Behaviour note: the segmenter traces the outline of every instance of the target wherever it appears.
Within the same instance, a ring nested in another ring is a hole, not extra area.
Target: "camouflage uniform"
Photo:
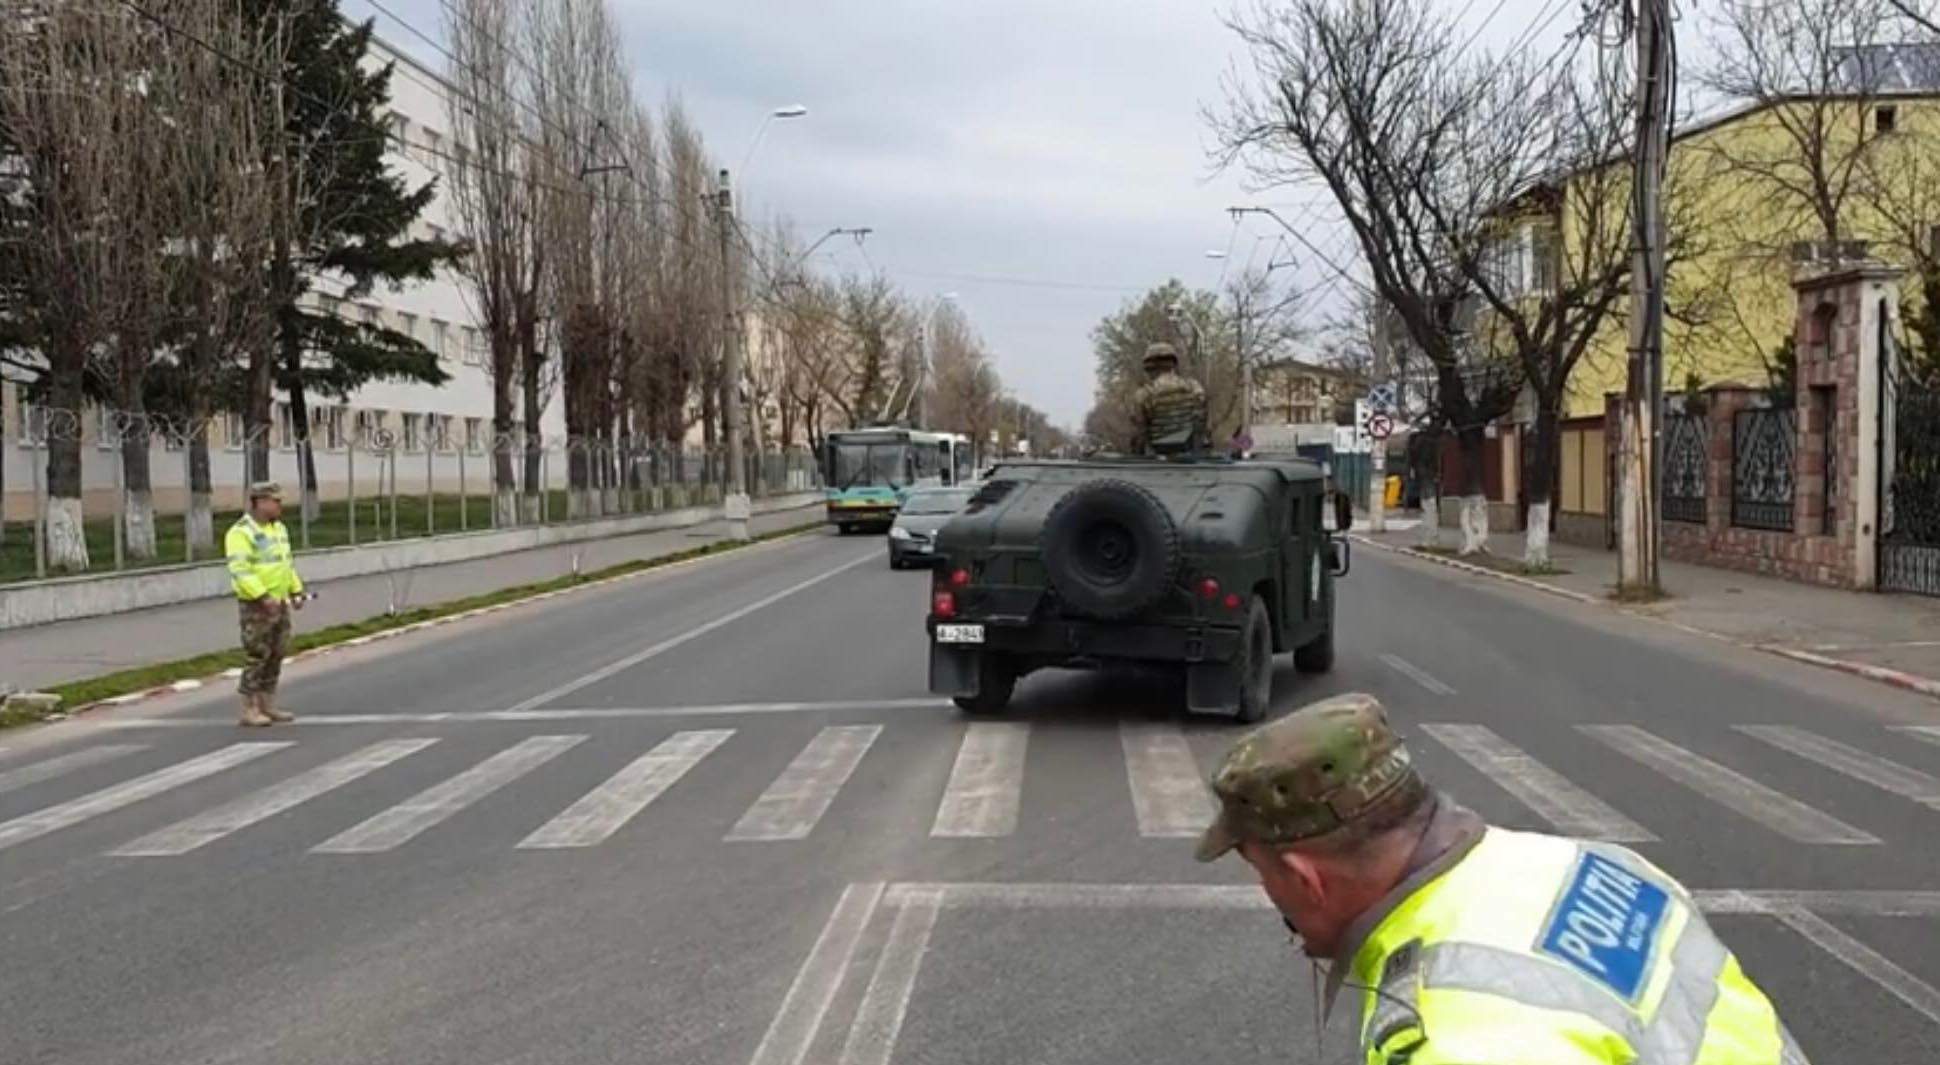
[[[240,600],[238,604],[240,619],[241,643],[247,658],[239,683],[239,693],[244,696],[273,696],[277,689],[283,660],[287,652],[291,631],[290,610],[286,607],[266,600]]]
[[[1806,1065],[1768,999],[1748,978],[1680,884],[1636,853],[1611,844],[1495,828],[1426,785],[1374,697],[1351,693],[1322,701],[1256,729],[1236,742],[1211,779],[1221,810],[1198,844],[1198,859],[1208,862],[1246,842],[1282,853],[1247,852],[1264,878],[1366,875],[1357,843],[1399,832],[1408,854],[1384,895],[1355,914],[1308,912],[1327,938],[1326,1009],[1346,987],[1363,992],[1358,1026],[1361,1060],[1368,1065],[1679,1065],[1698,1061],[1723,1065]],[[1292,911],[1306,904],[1295,887],[1282,903]],[[1338,872],[1310,863],[1323,854]]]
[[[1177,373],[1177,355],[1169,344],[1154,344],[1149,347],[1143,362],[1151,378],[1135,395],[1140,450],[1156,454],[1174,454],[1197,450],[1204,446],[1207,433],[1207,402],[1204,390],[1198,383]]]

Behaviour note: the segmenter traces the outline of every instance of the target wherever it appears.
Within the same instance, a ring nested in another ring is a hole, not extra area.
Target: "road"
[[[1230,723],[1176,715],[1150,679],[1063,673],[1031,677],[1007,719],[970,724],[925,691],[924,574],[888,571],[881,539],[812,534],[298,664],[285,679],[296,726],[241,732],[226,692],[200,691],[0,738],[0,1059],[10,1063],[723,1063],[727,1065],[1353,1061],[1343,1016],[1317,1032],[1310,970],[1235,863],[1195,864],[1189,837],[1211,809],[1198,779],[1235,733]],[[1275,707],[1358,689],[1384,698],[1430,777],[1497,824],[1624,838],[1692,886],[1817,1063],[1940,1061],[1940,713],[1933,703],[1627,617],[1363,549],[1342,591],[1340,658],[1327,678],[1279,672]]]

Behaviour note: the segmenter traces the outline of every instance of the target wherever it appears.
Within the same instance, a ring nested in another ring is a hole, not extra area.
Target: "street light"
[[[740,171],[744,186],[747,182],[748,166],[769,124],[777,119],[786,120],[807,117],[808,109],[799,103],[775,108],[766,115],[753,138],[747,151]]]

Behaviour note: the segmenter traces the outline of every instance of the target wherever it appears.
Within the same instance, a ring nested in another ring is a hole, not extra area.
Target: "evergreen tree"
[[[417,339],[380,324],[348,320],[300,306],[320,280],[346,285],[340,297],[355,301],[381,283],[394,286],[429,279],[467,253],[463,242],[414,238],[411,230],[437,194],[435,180],[413,189],[388,163],[386,152],[392,146],[387,115],[394,64],[366,66],[374,23],[350,23],[341,16],[338,0],[249,0],[249,13],[267,32],[284,35],[283,82],[267,88],[281,116],[282,139],[271,145],[264,163],[281,171],[282,227],[269,270],[277,321],[277,351],[252,355],[245,384],[245,419],[252,433],[250,477],[267,478],[271,383],[289,393],[293,426],[300,439],[309,437],[309,397],[318,393],[341,399],[372,380],[403,380],[442,385],[448,379],[435,354]],[[315,496],[314,456],[305,448],[302,469],[307,501]]]

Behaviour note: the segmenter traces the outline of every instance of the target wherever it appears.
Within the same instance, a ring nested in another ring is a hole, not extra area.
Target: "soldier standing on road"
[[[1201,449],[1207,436],[1207,398],[1199,383],[1178,374],[1178,355],[1171,344],[1155,343],[1149,346],[1142,361],[1149,380],[1136,392],[1137,450],[1153,454],[1181,454]]]
[[[1315,704],[1248,733],[1232,747],[1212,779],[1222,810],[1198,845],[1202,862],[1237,849],[1311,957],[1331,962],[1325,997],[1328,1010],[1343,986],[1364,992],[1358,1032],[1367,1065],[1802,1065],[1806,1062],[1769,1003],[1707,924],[1684,887],[1633,852],[1614,845],[1495,828],[1426,785],[1375,699],[1354,693]]]
[[[241,723],[246,726],[264,726],[293,720],[293,716],[276,707],[274,699],[291,631],[290,610],[300,609],[303,586],[293,567],[288,533],[281,521],[282,493],[276,482],[258,482],[249,487],[249,508],[228,531],[224,540],[228,569],[239,604],[241,641],[248,660],[238,685],[242,703]]]

